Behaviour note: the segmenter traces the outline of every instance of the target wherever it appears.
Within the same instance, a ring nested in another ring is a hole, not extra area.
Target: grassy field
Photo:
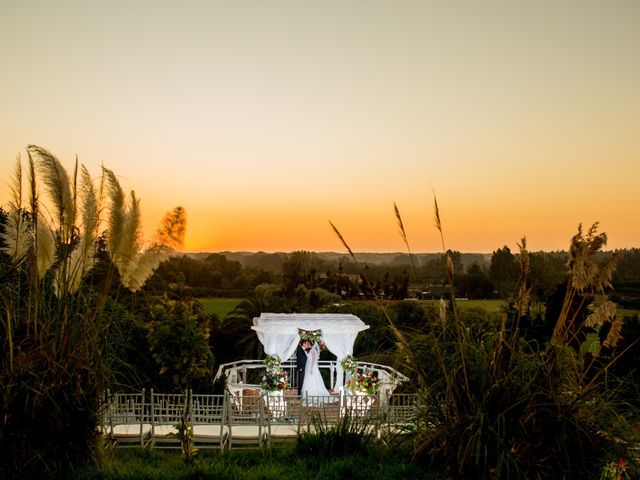
[[[71,476],[72,480],[95,480],[99,479],[122,480],[146,479],[161,480],[191,479],[268,480],[284,479],[293,480],[340,480],[345,478],[367,480],[374,479],[403,479],[436,478],[434,474],[403,456],[388,452],[362,452],[341,456],[299,454],[294,447],[284,446],[272,449],[237,451],[227,452],[223,454],[217,451],[201,451],[194,465],[186,465],[178,451],[153,451],[145,449],[123,449],[107,452],[101,462],[78,470]]]
[[[457,304],[458,308],[462,309],[475,308],[481,308],[489,312],[496,312],[500,311],[500,307],[506,304],[506,300],[457,300]],[[435,300],[431,300],[423,302],[427,304],[432,304],[439,305],[439,301]]]
[[[224,319],[228,313],[232,311],[243,299],[225,298],[221,298],[208,297],[199,299],[206,313],[215,313],[220,319]],[[502,306],[506,304],[506,300],[458,300],[457,304],[460,309],[477,308],[481,308],[489,312],[499,312]],[[627,317],[640,314],[640,311],[634,310],[618,309],[618,315]],[[424,304],[439,304],[437,300],[420,301]]]
[[[216,314],[220,320],[224,319],[230,311],[231,312],[243,299],[225,298],[218,298],[208,297],[198,299],[203,306],[205,312],[211,314]]]

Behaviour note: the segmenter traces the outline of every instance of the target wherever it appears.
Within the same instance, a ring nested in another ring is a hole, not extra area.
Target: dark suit
[[[301,394],[301,390],[304,382],[306,362],[307,360],[307,355],[305,351],[299,344],[296,350],[296,361],[297,383],[297,390],[299,395]]]

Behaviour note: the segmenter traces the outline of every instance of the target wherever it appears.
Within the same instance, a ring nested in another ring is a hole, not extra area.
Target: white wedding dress
[[[312,347],[307,353],[307,359],[305,367],[305,373],[303,385],[301,391],[303,398],[308,397],[315,397],[309,399],[308,403],[314,405],[336,401],[332,398],[316,398],[319,397],[329,397],[331,394],[326,388],[319,369],[319,358],[320,350],[318,345],[315,341]]]

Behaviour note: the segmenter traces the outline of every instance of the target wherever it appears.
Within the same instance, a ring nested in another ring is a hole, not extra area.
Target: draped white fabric
[[[335,383],[333,387],[334,392],[344,385],[344,372],[339,362],[348,355],[353,355],[353,346],[358,332],[330,333],[323,333],[323,339],[329,351],[335,354],[337,358],[336,375]]]
[[[333,388],[335,392],[344,384],[343,371],[339,363],[345,356],[353,353],[353,346],[358,333],[370,327],[356,316],[349,314],[284,314],[264,313],[259,317],[254,319],[254,329],[264,347],[265,353],[269,355],[278,355],[283,362],[293,356],[299,341],[298,329],[322,331],[322,338],[329,350],[336,355],[338,362],[336,380]]]

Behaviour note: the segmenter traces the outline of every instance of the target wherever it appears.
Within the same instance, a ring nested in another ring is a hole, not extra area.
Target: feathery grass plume
[[[130,201],[126,212],[122,235],[121,247],[119,260],[120,264],[116,264],[121,274],[129,270],[130,263],[134,262],[141,248],[141,225],[140,200],[135,197],[135,192],[131,191],[130,196]]]
[[[397,220],[400,231],[401,237],[407,248],[411,263],[414,275],[417,279],[417,271],[414,256],[410,248],[406,232],[402,218],[396,203],[394,202],[393,207],[394,205],[394,210],[395,216]]]
[[[577,323],[578,316],[587,304],[588,294],[603,295],[606,289],[611,287],[611,279],[619,257],[615,252],[604,264],[599,265],[595,257],[607,243],[607,237],[605,233],[597,234],[599,225],[596,221],[584,235],[581,223],[577,233],[573,237],[570,244],[568,265],[569,269],[569,276],[567,284],[567,291],[564,298],[562,307],[555,326],[552,338],[552,342],[556,344],[563,344],[575,337],[582,326]]]
[[[112,171],[102,166],[102,170],[106,195],[110,203],[106,234],[108,248],[112,261],[116,264],[121,261],[122,253],[121,254],[123,238],[122,233],[124,230],[126,214],[125,205],[125,197],[119,182]]]
[[[81,281],[86,272],[95,264],[98,232],[99,219],[98,202],[92,179],[86,167],[82,164],[81,169],[80,197],[82,205],[81,209],[82,217],[82,223],[80,227],[80,237],[78,246],[71,252],[66,282],[71,293],[76,292],[81,285]],[[59,290],[60,285],[56,286]]]
[[[527,287],[527,279],[530,267],[530,260],[529,253],[527,249],[526,237],[523,237],[521,241],[518,245],[520,252],[519,256],[520,268],[520,273],[514,297],[514,304],[518,313],[516,321],[517,323],[524,315],[529,306],[531,297],[531,289]]]
[[[71,185],[69,177],[66,171],[58,159],[45,149],[34,145],[30,145],[26,148],[32,155],[38,157],[37,169],[48,191],[50,200],[55,208],[55,212],[57,219],[60,237],[59,241],[66,244],[71,241],[71,237],[73,234],[73,227],[75,224],[75,206],[71,189]]]
[[[334,232],[338,237],[343,245],[346,249],[354,261],[358,264],[358,262],[354,254],[336,226],[330,221],[329,222]]]
[[[127,253],[130,259],[121,273],[121,279],[124,286],[134,292],[140,289],[162,261],[166,259],[170,254],[183,246],[186,229],[186,212],[183,207],[176,207],[165,215],[158,230],[154,244],[142,253],[139,249],[140,240],[139,227],[138,225],[138,235],[128,234],[132,238],[128,241],[136,248]],[[126,223],[132,228],[137,222],[139,226],[139,200],[135,199],[132,192],[132,203]]]
[[[440,216],[438,204],[435,189],[433,190],[434,206],[434,215],[435,225],[440,234],[443,252],[446,252],[445,244],[444,240],[442,224]]]
[[[9,255],[16,262],[24,258],[27,253],[30,242],[28,230],[25,220],[22,202],[22,167],[21,158],[18,154],[10,182],[11,200],[9,204],[7,223],[4,233],[1,234],[5,244],[3,251]]]
[[[29,200],[31,221],[34,226],[31,233],[33,239],[31,243],[31,247],[34,251],[32,252],[37,259],[38,235],[38,229],[34,227],[40,217],[39,198],[37,186],[36,169],[35,162],[31,153],[27,148],[28,162],[28,179],[30,190],[30,196]]]
[[[100,215],[98,207],[98,201],[91,176],[83,164],[81,172],[81,188],[82,210],[81,240],[80,247],[82,255],[82,272],[86,271],[92,266],[95,252]]]
[[[606,338],[603,343],[604,347],[612,348],[616,346],[622,338],[621,332],[623,324],[623,318],[617,318],[612,322],[610,330]]]
[[[166,213],[157,232],[156,244],[165,248],[173,250],[178,250],[183,248],[187,222],[186,213],[183,207],[179,206]]]
[[[443,325],[446,323],[447,311],[447,302],[441,297],[439,301],[439,319]]]
[[[37,272],[39,279],[42,279],[47,271],[52,267],[56,259],[56,245],[55,236],[51,228],[45,220],[40,217],[37,223],[36,229],[38,233],[36,239],[36,256],[35,256]]]
[[[597,298],[595,304],[595,309],[585,318],[584,326],[590,328],[601,328],[606,322],[613,323],[617,315],[616,306],[612,301],[606,300],[606,296],[602,295],[603,298]]]
[[[121,281],[124,286],[133,292],[140,289],[158,266],[160,262],[165,256],[159,247],[153,247],[138,255],[128,265],[126,271],[122,273]]]
[[[14,170],[10,180],[10,189],[12,197],[11,200],[10,205],[13,209],[18,210],[22,210],[22,167],[21,156],[17,154],[16,160],[14,166]]]

